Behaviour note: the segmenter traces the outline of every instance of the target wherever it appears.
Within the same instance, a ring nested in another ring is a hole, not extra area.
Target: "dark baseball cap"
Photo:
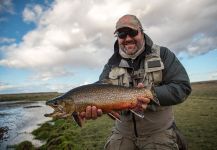
[[[115,33],[120,29],[126,27],[131,28],[135,30],[142,29],[142,27],[141,23],[137,17],[133,15],[128,14],[123,16],[117,21],[116,25],[116,29],[114,33]]]

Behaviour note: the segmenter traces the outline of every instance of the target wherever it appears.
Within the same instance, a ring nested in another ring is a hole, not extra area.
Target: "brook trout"
[[[137,102],[137,97],[143,97],[151,99],[153,99],[153,95],[152,95],[151,91],[144,88],[130,88],[121,86],[106,84],[88,84],[90,85],[86,85],[75,88],[58,97],[57,97],[46,102],[46,106],[47,105],[51,106],[54,110],[54,112],[50,114],[45,114],[46,117],[60,118],[64,118],[69,116],[73,116],[75,121],[77,122],[79,126],[81,126],[81,122],[79,122],[78,115],[79,112],[85,111],[87,106],[95,106],[99,109],[102,109],[103,114],[104,113],[108,113],[112,111],[118,111],[123,110],[132,109],[136,106]]]

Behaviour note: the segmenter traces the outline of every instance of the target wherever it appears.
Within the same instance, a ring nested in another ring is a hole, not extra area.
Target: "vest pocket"
[[[123,69],[125,68],[114,67],[109,74],[109,78],[112,84],[115,85],[119,85],[128,87],[129,85],[129,73],[128,75],[127,70]]]

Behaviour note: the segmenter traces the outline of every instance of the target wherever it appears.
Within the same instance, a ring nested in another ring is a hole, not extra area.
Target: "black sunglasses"
[[[134,37],[138,35],[138,30],[128,29],[129,30],[122,31],[118,31],[117,36],[121,39],[123,39],[127,37],[128,34],[130,37]]]

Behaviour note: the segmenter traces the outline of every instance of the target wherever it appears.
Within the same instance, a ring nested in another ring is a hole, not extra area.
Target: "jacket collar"
[[[117,67],[117,66],[121,67],[132,68],[132,67],[134,68],[138,66],[141,61],[141,59],[144,59],[146,55],[151,53],[151,49],[153,44],[153,42],[150,37],[146,34],[144,34],[145,42],[145,51],[138,56],[134,61],[134,65],[133,67],[130,59],[125,59],[120,56],[119,51],[119,45],[117,39],[114,45],[114,53],[110,59],[109,60],[109,64],[113,67]]]

